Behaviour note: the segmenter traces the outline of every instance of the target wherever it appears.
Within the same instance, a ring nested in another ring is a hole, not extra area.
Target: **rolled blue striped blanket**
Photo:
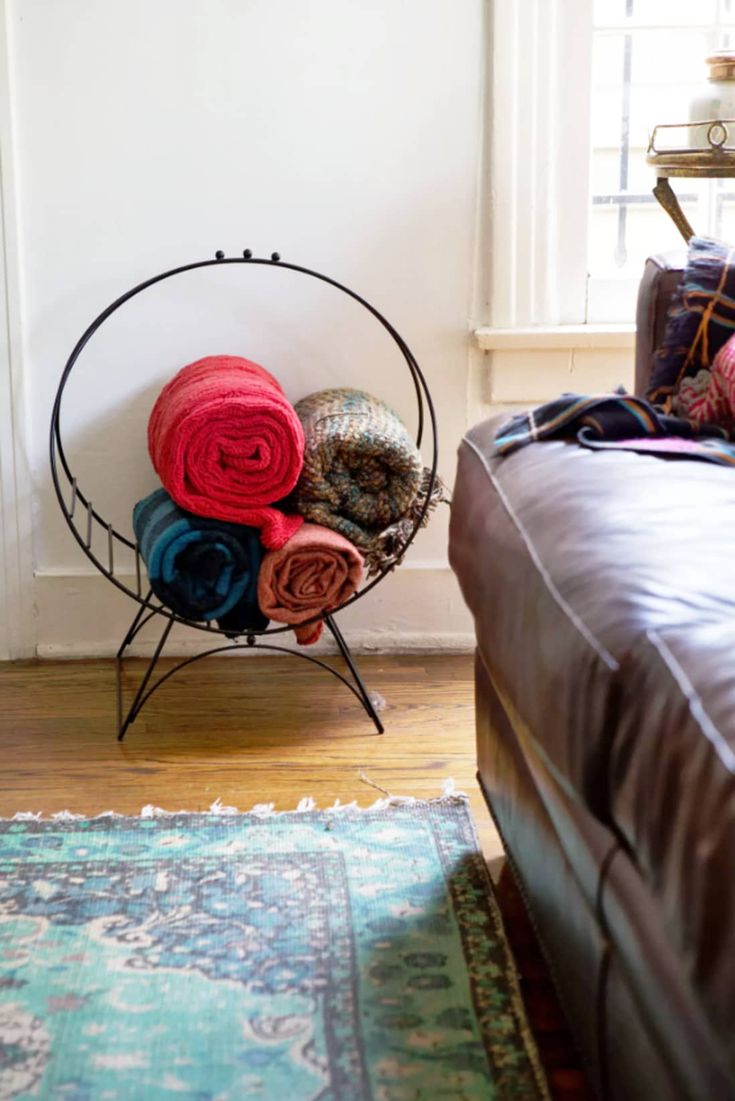
[[[164,605],[184,618],[199,622],[225,619],[227,632],[233,634],[262,629],[269,623],[257,606],[257,580],[263,551],[257,529],[224,521],[197,516],[178,507],[164,489],[158,489],[134,506],[133,527],[148,574],[151,589]]]

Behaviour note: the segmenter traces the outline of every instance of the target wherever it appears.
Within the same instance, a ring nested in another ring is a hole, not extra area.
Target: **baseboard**
[[[454,574],[448,568],[422,563],[415,568],[405,566],[384,578],[371,592],[339,615],[340,627],[353,650],[364,653],[472,652],[475,642],[472,619],[463,602]],[[39,571],[35,577],[36,615],[36,654],[45,659],[113,657],[137,609],[137,604],[100,575],[91,571],[53,571]],[[227,642],[227,638],[194,629],[176,626],[167,642],[165,653],[172,656],[191,656]],[[133,655],[147,656],[153,651],[163,625],[158,619],[145,628],[129,652]],[[323,639],[308,651],[315,654],[335,652],[331,637]],[[294,642],[292,633],[284,633],[263,641],[289,646]]]
[[[348,632],[347,636],[352,652],[358,654],[396,654],[447,653],[468,654],[473,652],[475,647],[475,635],[445,633],[434,636],[407,633],[387,639],[377,633],[366,632],[361,635]],[[114,642],[95,644],[93,651],[88,644],[39,644],[36,649],[37,657],[48,660],[76,660],[88,658],[113,658],[120,644],[118,640]],[[202,639],[179,639],[165,650],[165,656],[187,657],[202,653],[216,645],[210,636],[202,635]],[[132,657],[150,657],[155,645],[154,641],[140,643],[136,642],[125,652]],[[339,651],[329,638],[310,646],[307,652],[314,655],[335,654]],[[269,655],[267,650],[257,648],[250,651],[229,651],[223,655],[236,657],[246,652],[254,657]],[[294,646],[293,636],[282,636],[276,641],[279,645]]]

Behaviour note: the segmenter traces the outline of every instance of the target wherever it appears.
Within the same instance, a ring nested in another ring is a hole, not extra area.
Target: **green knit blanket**
[[[305,432],[304,464],[295,493],[297,511],[309,520],[339,532],[362,550],[369,550],[378,536],[407,513],[415,501],[422,483],[423,465],[419,450],[398,415],[381,400],[362,391],[344,388],[319,391],[298,402],[295,407]]]

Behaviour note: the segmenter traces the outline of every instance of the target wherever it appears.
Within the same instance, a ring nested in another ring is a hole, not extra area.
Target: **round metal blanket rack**
[[[367,690],[349,647],[336,622],[335,615],[364,596],[398,565],[425,519],[436,480],[438,450],[436,416],[429,388],[416,360],[404,340],[381,313],[357,293],[332,278],[303,266],[284,262],[275,251],[269,258],[254,257],[248,248],[239,256],[227,256],[219,250],[214,260],[204,260],[176,267],[147,279],[118,298],[95,318],[76,344],[62,372],[53,407],[49,440],[52,478],[61,510],[78,544],[100,573],[138,604],[138,609],[116,653],[117,736],[120,741],[155,691],[180,670],[202,658],[227,651],[256,648],[293,655],[324,669],[342,682],[359,700],[380,734],[384,729],[376,706],[378,699]],[[281,626],[243,632],[240,641],[216,644],[205,651],[181,661],[153,680],[153,675],[175,622],[214,635],[233,637],[218,626],[182,617],[161,603],[146,584],[139,546],[134,538],[117,531],[81,487],[65,454],[61,426],[61,414],[65,388],[81,354],[98,329],[123,305],[152,286],[191,270],[229,264],[276,267],[303,274],[339,290],[363,306],[395,341],[413,380],[418,415],[415,442],[420,448],[427,421],[431,435],[431,454],[424,500],[412,526],[390,563],[340,606],[309,621],[324,620],[347,667],[344,672],[321,659],[261,638],[291,632],[292,626]],[[143,627],[157,616],[163,621],[162,632],[130,705],[124,708],[121,666],[126,652]],[[121,560],[134,560],[133,582],[121,568]]]

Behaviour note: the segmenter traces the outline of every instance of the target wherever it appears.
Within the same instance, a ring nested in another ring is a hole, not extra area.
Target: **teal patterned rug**
[[[90,819],[20,817],[0,822],[0,1097],[76,1101],[241,1101],[252,1097],[264,1101],[536,1101],[549,1097],[519,1000],[511,958],[465,799],[457,796],[428,802],[386,800],[367,811],[352,807],[278,815],[221,813],[164,815],[149,808],[139,819],[108,815]]]

